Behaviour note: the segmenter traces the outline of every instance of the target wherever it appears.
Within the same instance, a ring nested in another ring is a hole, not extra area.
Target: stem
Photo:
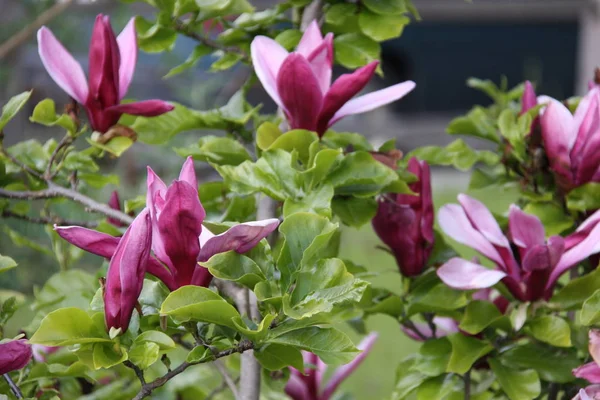
[[[54,225],[69,226],[73,225],[85,227],[90,228],[94,228],[98,226],[98,223],[95,221],[74,221],[57,217],[34,217],[23,215],[17,214],[7,210],[4,210],[1,215],[4,218],[13,218],[23,220],[31,223],[47,225]]]
[[[12,392],[18,400],[19,399],[23,399],[23,395],[19,388],[9,375],[8,373],[4,374],[3,373],[4,378],[7,382]]]
[[[470,400],[471,396],[471,370],[468,370],[463,377],[464,381],[464,400]]]
[[[139,380],[143,387],[146,383],[143,371],[129,360],[125,360],[123,364],[134,371]]]
[[[549,388],[547,400],[557,400],[560,386],[559,385],[555,383],[551,383],[549,386]]]
[[[61,140],[56,147],[51,155],[46,169],[43,175],[44,179],[48,181],[53,179],[58,173],[60,168],[53,172],[52,171],[52,166],[57,158],[61,150],[68,148],[73,142],[73,137],[67,133]]]

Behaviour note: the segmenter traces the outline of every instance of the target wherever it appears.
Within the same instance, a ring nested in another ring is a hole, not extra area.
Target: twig
[[[162,386],[171,379],[184,371],[191,366],[212,361],[209,359],[204,361],[189,363],[191,362],[184,362],[176,368],[168,372],[164,375],[154,380],[154,381],[143,384],[140,390],[133,400],[140,400],[149,396],[152,392],[154,390]],[[237,353],[243,353],[249,350],[253,349],[253,343],[248,341],[242,341],[236,347],[221,351],[215,354],[213,360],[228,356]]]
[[[228,53],[233,53],[241,56],[244,61],[250,62],[250,58],[246,52],[237,47],[225,46],[212,39],[205,36],[199,34],[190,29],[187,24],[180,20],[174,20],[174,27],[176,31],[205,45],[208,47]]]
[[[12,51],[28,40],[40,27],[48,23],[67,9],[73,2],[73,0],[65,0],[58,2],[38,16],[33,22],[23,28],[23,29],[0,45],[0,61]]]
[[[85,227],[90,228],[94,228],[98,226],[98,222],[94,221],[74,221],[57,217],[34,217],[18,214],[7,210],[3,210],[1,216],[4,218],[13,218],[23,220],[31,223],[47,225],[53,225],[55,224],[63,226],[70,226],[72,225]]]
[[[73,142],[73,137],[67,133],[61,140],[56,147],[51,155],[46,169],[42,177],[46,180],[51,180],[60,172],[58,167],[56,171],[52,172],[52,166],[58,155],[61,150],[69,147]]]
[[[464,400],[470,400],[471,396],[471,370],[470,370],[465,373],[463,377],[464,381]]]
[[[40,179],[43,179],[42,174],[23,163],[15,157],[6,151],[6,150],[0,142],[0,154],[7,158],[16,165],[24,171]],[[3,132],[0,132],[0,137],[4,136]]]
[[[424,335],[409,318],[404,321],[400,323],[403,325],[403,326],[411,331],[421,339],[425,341],[429,339],[429,338]]]
[[[125,360],[123,364],[134,371],[140,382],[142,386],[146,385],[146,383],[143,371],[129,360]]]
[[[18,400],[19,399],[23,399],[23,395],[19,388],[9,375],[8,373],[4,374],[3,375],[9,386],[12,392]]]

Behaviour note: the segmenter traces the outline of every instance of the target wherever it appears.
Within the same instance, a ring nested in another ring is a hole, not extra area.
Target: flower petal
[[[493,270],[460,258],[452,258],[437,270],[437,274],[444,283],[452,288],[464,290],[481,289],[491,287],[507,276],[504,272],[497,270]]]
[[[56,38],[50,30],[44,26],[38,30],[37,34],[39,55],[47,71],[60,88],[79,103],[84,104],[87,99],[89,91],[86,77],[81,66]]]
[[[186,160],[183,165],[179,176],[179,180],[187,183],[194,188],[198,189],[198,183],[195,171],[193,159],[190,155]]]
[[[538,245],[543,245],[545,242],[545,230],[540,220],[536,216],[524,213],[520,208],[513,204],[510,206],[509,217],[509,229],[512,242],[516,245],[522,248],[526,248]]]
[[[304,382],[298,374],[291,373],[288,381],[285,387],[285,393],[293,400],[312,400],[309,390]]]
[[[174,106],[167,102],[160,100],[153,99],[151,100],[147,100],[136,102],[115,105],[110,107],[106,108],[105,112],[116,114],[125,114],[149,117],[153,117],[161,115],[173,110]]]
[[[131,19],[117,38],[120,56],[119,75],[119,98],[123,99],[125,96],[132,80],[136,65],[138,49],[137,42],[137,38],[135,26],[135,18],[131,18]]]
[[[96,18],[92,33],[92,36],[89,48],[89,89],[93,100],[92,104],[100,103],[102,108],[104,108],[119,104],[120,99],[119,94],[119,61],[120,57],[118,44],[110,23],[109,17],[99,14]]]
[[[315,49],[321,45],[324,40],[317,21],[313,20],[305,30],[301,39],[295,51],[307,58]]]
[[[292,53],[285,60],[281,66],[277,79],[277,89],[289,120],[290,125],[292,129],[299,129],[316,130],[317,124],[323,101],[323,96],[316,77],[309,62],[302,56],[296,53]]]
[[[458,194],[458,200],[472,224],[484,237],[494,245],[510,249],[510,245],[506,237],[503,233],[493,215],[482,202],[464,194]]]
[[[521,114],[525,113],[529,110],[537,105],[537,99],[535,91],[530,81],[526,81],[523,95],[521,101]]]
[[[236,225],[221,234],[213,236],[205,240],[200,251],[198,261],[206,261],[216,254],[234,250],[239,253],[243,253],[248,251],[257,245],[259,241],[266,237],[278,227],[279,223],[278,219],[275,218],[258,221],[248,222]],[[204,226],[202,231],[206,239],[208,229]]]
[[[60,227],[55,225],[54,228],[58,235],[70,243],[86,251],[96,255],[110,259],[113,255],[119,243],[120,238],[93,230],[77,226],[64,226]]]
[[[351,99],[336,112],[329,122],[329,126],[331,126],[345,116],[367,112],[400,99],[412,91],[417,85],[412,81],[406,81],[401,83],[373,92]]]
[[[561,103],[557,101],[549,101],[548,105],[544,110],[540,118],[544,146],[552,168],[555,172],[567,178],[570,176],[570,160],[569,153],[575,142],[577,134],[573,116],[567,108]]]
[[[318,81],[322,94],[325,95],[330,87],[331,83],[333,60],[333,34],[329,33],[325,38],[320,46],[315,49],[307,58]]]
[[[264,36],[256,36],[251,44],[251,56],[256,75],[262,84],[265,90],[279,107],[284,107],[277,89],[277,77],[281,66],[289,53],[278,43],[272,39]]]
[[[582,379],[584,379],[593,384],[600,384],[600,367],[594,360],[581,366],[573,370],[572,372],[575,377]]]
[[[592,329],[588,332],[589,342],[588,349],[590,354],[596,363],[600,366],[600,330],[596,329]]]
[[[33,355],[31,346],[24,338],[19,340],[14,340],[3,343],[0,344],[0,375],[13,371],[19,370],[25,367],[30,362]]]

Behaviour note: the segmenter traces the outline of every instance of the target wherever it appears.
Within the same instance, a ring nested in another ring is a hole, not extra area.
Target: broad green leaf
[[[588,326],[596,324],[600,319],[600,289],[594,292],[583,304],[580,314],[580,321],[584,326]]]
[[[300,351],[294,347],[277,344],[269,344],[262,348],[254,351],[254,355],[262,367],[270,371],[277,371],[289,366],[293,367],[302,372],[304,368],[304,363],[302,355]]]
[[[369,197],[379,193],[384,188],[399,178],[396,172],[384,165],[374,159],[372,155],[367,152],[359,151],[347,154],[337,167],[327,176],[327,182],[331,183],[336,190],[336,195],[352,195]]]
[[[251,259],[245,255],[239,254],[234,251],[217,254],[210,258],[208,262],[202,264],[209,269],[211,275],[219,279],[233,281],[238,283],[251,289],[259,282],[267,279],[260,267]]]
[[[447,371],[449,361],[452,353],[452,346],[447,337],[425,341],[419,350],[418,355],[414,360],[411,367],[412,370],[417,371],[427,376],[435,377],[442,374]]]
[[[89,375],[90,369],[84,364],[78,361],[77,361],[69,365],[65,365],[56,363],[50,364],[42,363],[38,363],[30,369],[31,371],[23,383],[36,380],[52,378],[75,377],[82,377],[87,379],[91,382],[95,383],[95,379]]]
[[[7,124],[19,111],[26,103],[29,99],[33,91],[28,91],[19,94],[10,98],[6,104],[2,108],[2,112],[0,116],[0,131],[2,131]]]
[[[27,140],[21,141],[7,149],[7,152],[22,163],[38,171],[43,171],[45,168],[49,159],[49,155],[40,142],[31,139]],[[21,172],[21,167],[14,164],[11,160],[5,159],[6,173],[16,173]]]
[[[186,361],[190,363],[198,363],[206,361],[212,359],[214,356],[211,350],[204,346],[195,346],[186,357]]]
[[[133,145],[134,141],[128,137],[120,136],[115,137],[111,139],[105,144],[101,144],[94,140],[94,134],[91,139],[86,137],[86,140],[91,146],[107,152],[112,155],[116,157],[120,157],[123,153]]]
[[[555,348],[540,345],[533,343],[527,343],[522,345],[513,347],[501,355],[502,363],[509,367],[515,369],[535,369],[542,380],[559,383],[567,383],[576,380],[571,371],[578,367],[581,363],[577,356],[576,349],[565,349],[559,351]]]
[[[291,198],[286,199],[283,206],[283,216],[286,218],[295,213],[301,212],[318,214],[331,219],[332,212],[331,208],[334,195],[334,190],[331,184],[324,184],[324,185],[309,191],[297,199]]]
[[[462,171],[466,171],[470,169],[477,163],[481,162],[490,165],[494,165],[500,161],[498,155],[489,151],[481,150],[475,150],[471,148],[462,140],[458,139],[445,147],[431,146],[422,147],[411,152],[404,158],[408,160],[412,157],[416,157],[433,165],[453,166]]]
[[[311,154],[314,154],[309,161],[309,168],[302,172],[301,174],[304,179],[304,186],[305,190],[309,191],[322,185],[324,178],[328,175],[330,171],[336,168],[343,158],[341,151],[337,150],[329,149],[318,150],[318,143],[314,142],[311,146]]]
[[[291,130],[277,137],[270,145],[267,149],[280,149],[291,152],[295,149],[298,153],[298,159],[305,165],[307,165],[309,158],[309,146],[314,142],[319,140],[318,136],[315,132],[297,129],[295,130]]]
[[[358,8],[357,4],[341,3],[330,5],[327,10],[325,16],[326,27],[332,29],[336,34],[349,33],[353,33],[359,31],[358,20]]]
[[[232,0],[195,0],[198,7],[203,11],[220,11],[224,10],[232,4]]]
[[[404,302],[399,296],[385,289],[370,287],[367,288],[360,305],[367,314],[384,314],[399,319],[404,311]]]
[[[448,396],[462,388],[460,382],[460,378],[456,376],[441,375],[437,377],[428,379],[420,385],[417,391],[417,395],[416,400],[437,400],[448,399]],[[464,396],[464,388],[460,394]]]
[[[380,51],[381,51],[379,43],[360,33],[348,33],[334,37],[334,43],[335,59],[343,66],[350,69],[355,69],[380,58]]]
[[[547,315],[533,319],[527,325],[533,337],[541,341],[557,347],[571,347],[571,331],[568,322],[561,318],[556,316]]]
[[[160,348],[158,344],[151,342],[142,342],[138,343],[136,342],[129,351],[128,355],[129,361],[130,361],[137,366],[142,369],[146,369],[159,360]]]
[[[83,181],[91,187],[96,189],[100,189],[108,185],[119,186],[120,180],[118,175],[108,174],[101,175],[96,173],[78,173],[78,178]]]
[[[370,222],[377,212],[378,205],[376,200],[372,198],[345,197],[339,196],[334,198],[331,204],[334,214],[339,217],[344,224],[352,227],[359,228],[365,224]]]
[[[32,308],[35,312],[45,307],[54,306],[55,308],[72,306],[81,298],[80,304],[86,308],[95,293],[97,288],[97,279],[92,275],[84,271],[78,270],[71,270],[67,271],[62,271],[55,274],[49,279],[45,283],[41,290],[35,290],[35,300],[32,304]]]
[[[567,206],[570,210],[583,212],[600,208],[600,183],[590,182],[574,189],[567,194]]]
[[[0,273],[5,272],[14,268],[18,265],[17,264],[11,257],[0,255]]]
[[[58,126],[62,127],[72,134],[76,132],[77,128],[74,121],[66,114],[57,115],[55,107],[55,102],[51,99],[45,99],[38,103],[34,109],[29,121],[41,124],[45,126]]]
[[[198,62],[201,58],[211,53],[212,49],[202,44],[197,45],[189,56],[183,63],[178,66],[173,68],[166,74],[164,78],[169,78],[185,71],[190,68],[194,67]]]
[[[518,124],[517,117],[515,111],[507,109],[502,112],[498,118],[498,126],[501,134],[510,144],[512,148],[511,151],[511,155],[515,157],[522,162],[526,156],[525,136],[529,133],[529,129],[531,122],[531,118],[529,121],[529,125]]]
[[[177,32],[169,27],[162,26],[159,22],[153,23],[139,16],[136,19],[136,28],[138,40],[138,45],[141,50],[148,53],[158,53],[172,50],[175,44],[177,37]]]
[[[586,275],[574,279],[570,281],[551,298],[550,303],[560,306],[560,310],[570,310],[580,308],[586,300],[592,296],[597,290],[600,290],[600,269],[596,268],[595,270]],[[587,322],[590,314],[586,313],[586,320]],[[587,311],[589,311],[591,307],[586,307]]]
[[[262,343],[269,332],[270,326],[277,315],[271,314],[266,314],[261,323],[257,326],[255,330],[249,329],[241,318],[232,319],[236,327],[236,330],[249,339],[256,345]]]
[[[497,320],[502,317],[502,313],[498,309],[493,303],[486,301],[476,301],[478,300],[469,302],[466,308],[462,319],[460,323],[459,328],[464,331],[471,334],[478,334]]]
[[[426,380],[428,379],[428,376],[414,369],[414,365],[416,361],[416,356],[411,356],[410,358],[403,360],[397,369],[396,376],[396,382],[394,390],[391,397],[392,400],[401,400],[406,398]]]
[[[49,346],[65,346],[77,344],[100,342],[112,342],[108,338],[105,333],[98,330],[91,318],[85,311],[77,308],[62,308],[48,314],[42,321],[39,328],[29,340],[31,343]]]
[[[120,364],[128,359],[128,355],[122,346],[119,350],[113,343],[95,343],[93,347],[93,364],[95,369],[99,369],[103,368],[107,369],[119,364]]]
[[[465,306],[468,302],[465,292],[452,289],[442,283],[434,283],[433,285],[429,284],[423,287],[414,290],[408,304],[408,316],[418,313],[425,312],[440,312],[454,310]]]
[[[351,340],[342,332],[333,328],[309,327],[292,331],[269,339],[268,342],[287,346],[291,346],[301,350],[309,351],[317,355],[321,360],[327,364],[344,364],[349,362],[358,355],[358,351],[354,346]]]
[[[321,139],[322,143],[334,149],[340,149],[346,151],[349,147],[356,151],[373,151],[373,148],[371,144],[364,135],[358,133],[348,132],[337,132],[330,129],[325,133]]]
[[[478,106],[472,109],[466,116],[456,118],[451,121],[446,130],[447,133],[452,135],[459,134],[477,137],[497,143],[500,143],[500,138],[495,127],[495,120],[489,116],[487,110]]]
[[[358,19],[359,26],[363,34],[376,41],[384,41],[398,37],[402,34],[404,27],[410,23],[410,19],[403,15],[393,15],[387,14],[385,15],[377,14],[366,9],[360,12]]]
[[[450,335],[447,337],[452,346],[452,352],[447,367],[447,372],[463,374],[470,370],[474,363],[493,349],[492,345],[484,341],[476,339],[477,338],[467,336],[460,332]]]
[[[289,29],[280,33],[275,37],[275,41],[276,41],[283,47],[288,51],[292,51],[299,43],[303,33],[296,29]]]
[[[240,316],[236,309],[214,292],[204,287],[192,286],[184,286],[169,294],[163,303],[160,312],[163,315],[168,315],[178,322],[195,321],[213,323],[219,325],[223,325],[235,329],[232,319]]]
[[[204,136],[195,144],[186,147],[174,149],[176,153],[183,157],[192,156],[194,160],[210,162],[219,165],[238,165],[243,162],[251,159],[250,155],[244,146],[234,139],[209,135],[210,136]]]
[[[145,331],[135,338],[135,343],[141,344],[147,342],[149,342],[157,345],[160,351],[164,351],[172,349],[176,347],[175,343],[171,337],[164,333],[159,331]]]
[[[489,358],[488,362],[498,381],[502,389],[510,400],[531,400],[537,398],[541,392],[541,386],[539,377],[536,371],[532,369],[522,370],[517,370],[505,366],[498,360],[494,358]]]
[[[406,13],[409,11],[405,0],[364,0],[362,3],[364,6],[375,13],[383,15],[396,15]]]
[[[220,54],[220,58],[211,64],[210,69],[211,72],[224,71],[234,67],[237,63],[243,59],[243,55],[236,53],[226,53],[218,52],[215,54]]]
[[[283,135],[281,131],[278,126],[271,122],[265,122],[258,127],[256,135],[256,143],[259,149],[263,150],[267,150],[277,139]]]

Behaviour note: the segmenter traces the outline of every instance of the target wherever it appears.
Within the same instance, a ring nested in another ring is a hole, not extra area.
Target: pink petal
[[[316,130],[317,123],[323,102],[323,96],[319,87],[319,83],[308,61],[302,56],[296,53],[292,53],[286,58],[281,67],[277,79],[277,88],[287,114],[290,125],[292,129],[299,129]]]
[[[151,274],[162,281],[171,291],[175,290],[180,286],[176,284],[175,279],[171,272],[167,266],[162,264],[159,260],[152,256],[149,259],[147,266],[147,273]]]
[[[120,57],[118,45],[108,17],[100,14],[96,18],[92,33],[92,36],[89,48],[89,83],[91,98],[88,103],[96,107],[97,102],[102,105],[98,108],[106,108],[118,104],[120,100],[119,95],[119,62]]]
[[[325,95],[329,89],[331,84],[332,69],[333,63],[333,34],[329,33],[325,38],[320,46],[315,49],[307,58],[318,81],[322,94]]]
[[[289,379],[284,390],[287,395],[291,397],[292,400],[314,400],[304,382],[297,374],[291,373]]]
[[[367,112],[400,99],[406,95],[414,89],[416,85],[413,81],[407,81],[373,92],[355,98],[350,100],[338,110],[329,122],[329,126],[331,126],[344,117],[351,115]]]
[[[516,245],[522,248],[526,248],[538,245],[543,245],[545,242],[545,230],[540,220],[535,216],[524,213],[520,208],[513,204],[510,208],[509,215],[509,229],[512,241]]]
[[[86,102],[89,90],[86,77],[81,66],[56,38],[48,28],[43,27],[38,30],[37,36],[38,40],[38,51],[43,64],[47,71],[55,82],[70,96],[78,102],[82,104]]]
[[[494,285],[507,276],[504,272],[497,270],[492,270],[466,260],[459,258],[452,258],[437,270],[437,274],[444,283],[449,286],[456,289],[467,290],[488,288]]]
[[[600,210],[598,210],[589,217],[578,227],[576,231],[565,238],[566,248],[569,249],[573,247],[582,241],[600,221]]]
[[[336,113],[354,96],[364,88],[373,75],[379,63],[378,61],[374,61],[360,68],[349,74],[343,74],[332,84],[324,99],[322,109],[320,114],[317,129],[318,134],[323,134],[332,123],[331,121]]]
[[[158,216],[162,211],[164,204],[164,198],[166,194],[167,188],[163,181],[154,172],[150,167],[147,167],[147,189],[146,206],[150,213],[153,230],[153,237],[152,250],[158,258],[160,260],[167,265],[172,272],[174,271],[174,267],[171,262],[165,251],[164,244],[158,228]]]
[[[584,379],[593,384],[600,384],[600,366],[594,361],[583,365],[577,368],[572,371],[574,376],[581,379]]]
[[[183,165],[179,176],[179,180],[185,182],[194,188],[198,188],[198,183],[195,171],[193,159],[190,155],[186,160]]]
[[[569,153],[575,142],[576,138],[576,128],[573,117],[569,110],[561,103],[557,101],[550,101],[541,116],[542,135],[545,149],[550,161],[553,170],[561,175],[568,176],[570,172],[570,160]]]
[[[521,110],[521,114],[523,114],[529,110],[537,105],[537,100],[535,92],[533,86],[530,81],[525,81],[525,87],[524,92],[521,100],[522,106]]]
[[[256,75],[262,84],[265,90],[279,107],[283,107],[283,103],[277,89],[277,77],[281,66],[288,55],[287,51],[273,39],[263,36],[256,36],[251,44],[251,56]]]
[[[13,340],[0,344],[0,375],[13,371],[19,370],[25,367],[32,359],[32,347],[24,338],[19,340]]]
[[[483,203],[471,197],[464,194],[459,194],[458,199],[471,223],[484,237],[494,245],[510,249],[510,245],[506,237],[503,233],[492,214]]]
[[[600,366],[600,330],[595,329],[591,329],[588,334],[589,339],[589,343],[588,348],[590,354],[596,363]]]
[[[315,49],[321,45],[324,39],[322,35],[318,24],[316,20],[313,20],[304,32],[302,37],[295,51],[307,58]]]
[[[500,265],[504,265],[504,261],[496,249],[480,232],[475,229],[467,217],[463,208],[456,204],[447,204],[440,209],[438,213],[438,221],[441,228],[445,234],[460,243],[468,246],[474,249]]]
[[[120,114],[126,114],[149,117],[159,116],[173,110],[174,106],[167,102],[161,100],[157,100],[148,100],[130,103],[120,104],[114,106],[108,107],[105,111],[109,113]]]
[[[110,235],[89,229],[76,226],[66,226],[60,227],[55,225],[54,230],[64,239],[70,243],[86,251],[99,256],[111,259],[121,239]]]
[[[248,251],[257,245],[259,241],[266,237],[278,227],[279,223],[278,219],[274,218],[258,221],[248,222],[236,225],[221,234],[206,239],[209,236],[204,232],[208,231],[205,227],[201,230],[204,233],[205,241],[202,245],[198,259],[200,262],[206,261],[216,254],[234,250],[239,253],[243,253]]]
[[[340,384],[353,373],[369,354],[378,337],[377,333],[371,333],[357,346],[361,353],[353,360],[349,363],[336,369],[336,370],[326,385],[320,398],[323,399],[330,399],[333,394]]]
[[[123,99],[125,96],[132,80],[136,65],[138,48],[137,43],[137,38],[135,26],[135,18],[131,18],[131,19],[117,38],[120,56],[119,75],[119,98]]]

